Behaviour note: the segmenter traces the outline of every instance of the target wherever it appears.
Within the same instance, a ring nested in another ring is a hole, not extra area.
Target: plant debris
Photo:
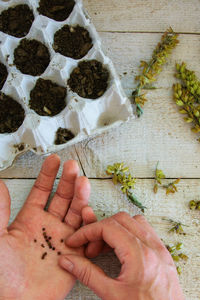
[[[45,45],[38,41],[33,39],[33,40],[32,40],[25,39],[21,40],[19,45],[14,51],[14,63],[19,70],[24,74],[26,74],[34,76],[38,76],[42,74],[46,69],[48,66],[50,62],[50,54],[48,49]]]
[[[102,96],[105,92],[107,90],[109,77],[109,72],[102,64],[102,63],[96,60],[90,60],[88,61],[83,61],[79,63],[77,67],[73,70],[68,81],[68,85],[69,85],[73,92],[77,93],[80,96],[84,98],[96,99]]]
[[[31,27],[34,20],[34,17],[33,12],[28,5],[24,4],[21,4],[14,7],[10,7],[9,9],[3,11],[0,16],[0,31],[4,32],[5,33],[19,38],[27,35]]]
[[[139,202],[136,197],[133,193],[132,191],[135,187],[135,184],[136,180],[129,172],[129,168],[124,166],[124,163],[116,163],[113,165],[109,165],[107,168],[106,173],[113,176],[112,180],[115,185],[119,183],[120,185],[121,183],[121,191],[125,194],[126,194],[129,200],[136,206],[142,210],[143,213],[146,207],[142,205],[143,204]]]
[[[73,9],[75,5],[75,1],[73,0],[40,0],[38,10],[40,14],[41,14],[57,21],[63,21],[67,19],[73,10]]]
[[[54,43],[53,47],[56,52],[58,52],[63,55],[69,57],[76,59],[80,59],[84,57],[89,51],[93,46],[92,41],[92,40],[88,31],[84,28],[78,25],[77,26],[73,26],[65,25],[59,30],[55,33],[54,38]]]
[[[176,64],[176,68],[177,72],[175,75],[177,78],[181,79],[181,84],[179,83],[173,85],[174,95],[174,100],[178,107],[180,108],[179,111],[181,114],[186,115],[183,120],[187,123],[191,123],[193,125],[191,129],[194,133],[200,133],[200,82],[197,78],[194,72],[187,69],[185,63],[180,64],[182,65]],[[197,140],[200,141],[200,138]]]
[[[2,89],[7,78],[8,74],[8,72],[6,66],[4,64],[0,63],[0,89]]]
[[[153,53],[151,60],[149,62],[143,61],[141,61],[141,65],[140,66],[142,73],[141,75],[137,76],[136,76],[135,80],[140,82],[139,83],[136,89],[132,94],[134,103],[136,104],[136,111],[139,118],[143,113],[143,109],[142,108],[147,100],[146,98],[146,94],[142,93],[142,89],[148,88],[152,83],[156,81],[157,77],[160,73],[162,70],[162,66],[165,64],[168,57],[179,42],[177,38],[178,38],[178,34],[174,33],[174,32],[171,27],[162,35],[161,41],[157,46]]]
[[[57,132],[56,133],[55,145],[65,144],[68,141],[74,138],[75,136],[71,131],[65,128],[60,128],[62,127],[58,128]]]
[[[21,126],[23,122],[25,117],[25,113],[24,110],[20,104],[9,96],[5,95],[4,93],[0,92],[0,133],[11,133],[17,131],[20,126]]]
[[[189,203],[189,208],[192,210],[200,210],[200,201],[191,200]]]
[[[40,77],[37,81],[35,86],[30,93],[30,99],[29,104],[31,109],[32,109],[39,115],[52,117],[60,113],[66,106],[66,98],[67,92],[66,88],[58,85],[50,80],[45,80],[41,78]]]
[[[183,244],[182,243],[178,243],[175,245],[169,246],[168,244],[166,247],[167,249],[171,255],[174,261],[175,262],[179,262],[181,260],[186,261],[188,260],[188,256],[181,251],[183,247]],[[181,267],[179,266],[177,266],[177,271],[180,276],[181,273]]]
[[[169,230],[169,233],[173,232],[174,233],[182,235],[186,235],[186,234],[183,229],[183,226],[188,226],[181,223],[182,222],[177,222],[171,219],[167,219],[163,218],[163,220],[165,220],[171,223],[173,227]]]
[[[157,163],[156,168],[155,174],[155,178],[154,193],[157,193],[158,191],[159,186],[165,189],[166,189],[166,195],[172,193],[172,194],[178,191],[176,186],[180,181],[180,179],[176,179],[176,180],[165,185],[166,184],[162,184],[162,179],[165,179],[166,177],[162,170],[159,170],[158,168],[158,164],[160,163]]]

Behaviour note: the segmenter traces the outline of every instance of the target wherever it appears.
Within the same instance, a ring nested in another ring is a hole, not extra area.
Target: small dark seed
[[[34,240],[35,244],[37,241],[35,238]]]
[[[58,255],[61,255],[61,252],[57,252]]]
[[[59,242],[63,243],[64,241],[64,239],[60,239],[62,240]]]
[[[52,249],[54,252],[55,248],[55,247],[53,247]]]
[[[53,238],[50,236],[49,239],[50,240]]]
[[[43,254],[41,258],[42,260],[45,259],[45,258],[47,254],[47,252],[43,253]]]
[[[42,228],[43,231],[45,231],[45,228]]]
[[[45,248],[44,244],[41,244],[41,247]]]

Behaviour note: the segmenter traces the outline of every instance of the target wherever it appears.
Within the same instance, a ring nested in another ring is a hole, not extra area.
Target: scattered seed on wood
[[[47,252],[43,253],[43,254],[41,258],[43,261],[47,255]]]

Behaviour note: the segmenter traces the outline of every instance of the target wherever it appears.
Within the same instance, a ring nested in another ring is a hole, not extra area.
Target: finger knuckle
[[[119,219],[123,219],[121,220],[126,219],[128,219],[126,218],[131,216],[127,213],[125,212],[120,212],[116,214],[115,217]]]
[[[133,217],[136,221],[143,221],[141,222],[146,221],[145,217],[142,215],[137,215]]]
[[[84,285],[89,286],[91,278],[91,268],[89,265],[87,268],[83,268],[83,269],[79,271],[78,277]]]

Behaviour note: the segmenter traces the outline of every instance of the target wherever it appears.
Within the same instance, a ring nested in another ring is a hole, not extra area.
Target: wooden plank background
[[[148,102],[145,107],[144,116],[138,120],[132,120],[118,128],[69,148],[59,153],[63,162],[67,159],[75,159],[79,162],[82,172],[89,177],[92,185],[91,205],[101,219],[104,213],[108,216],[120,211],[124,210],[134,215],[139,211],[126,201],[105,173],[105,169],[108,164],[119,161],[123,161],[130,166],[133,173],[137,177],[136,194],[148,208],[146,216],[166,243],[175,242],[179,237],[168,233],[169,223],[162,220],[163,217],[180,220],[187,225],[186,230],[187,235],[181,238],[184,244],[184,252],[189,255],[189,260],[183,268],[183,272],[180,278],[187,300],[200,300],[199,280],[200,276],[200,245],[199,241],[200,235],[199,212],[191,212],[188,208],[188,202],[192,199],[200,199],[200,172],[199,155],[200,145],[197,141],[197,136],[190,131],[189,125],[184,123],[172,99],[172,85],[176,80],[173,75],[175,62],[185,61],[190,69],[195,70],[200,78],[200,0],[194,0],[147,0],[141,1],[121,0],[85,0],[84,3],[93,20],[100,34],[105,51],[114,63],[126,93],[129,97],[135,85],[134,79],[141,59],[146,60],[150,58],[152,51],[167,27],[172,26],[175,31],[180,33],[180,43],[167,63],[156,84],[157,89],[152,91],[148,92]],[[27,153],[18,158],[13,167],[0,173],[0,177],[4,179],[8,185],[12,196],[13,218],[22,205],[44,159],[31,153]],[[166,196],[162,190],[155,196],[152,191],[155,166],[158,160],[168,178],[182,178],[179,187],[179,192],[174,195]],[[98,299],[93,293],[78,283],[67,299],[88,299],[93,300]],[[112,255],[107,258],[101,257],[94,262],[102,265],[109,274],[117,274],[120,265]]]

